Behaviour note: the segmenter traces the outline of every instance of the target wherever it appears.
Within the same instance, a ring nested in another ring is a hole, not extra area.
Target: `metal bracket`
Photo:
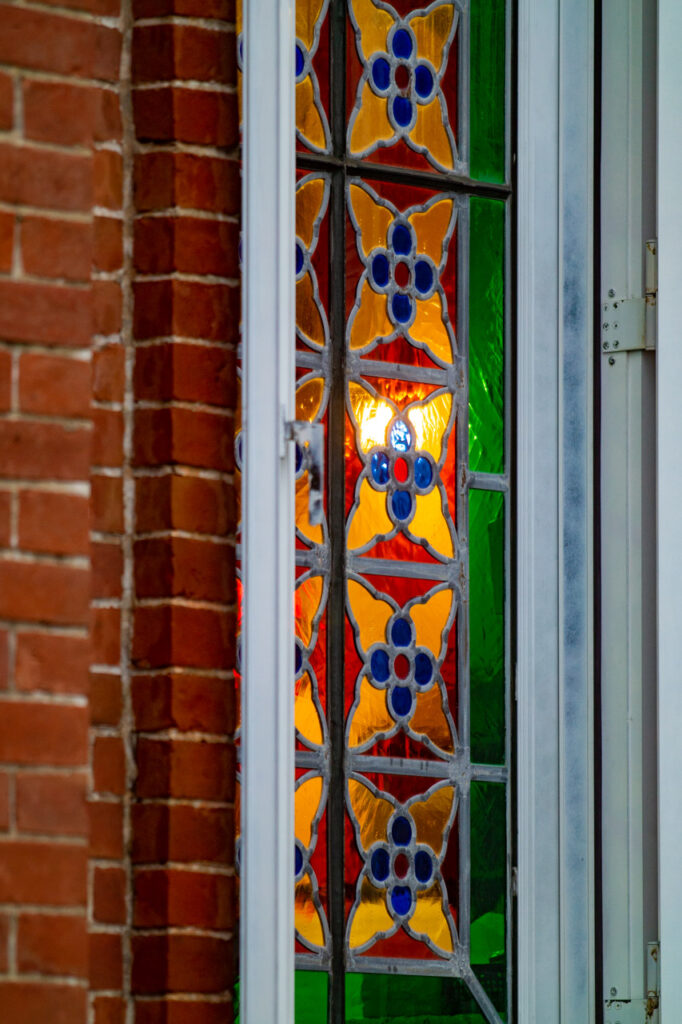
[[[643,298],[618,298],[613,288],[608,290],[608,299],[602,303],[602,321],[601,338],[602,352],[610,357],[608,362],[613,366],[615,356],[622,352],[655,349],[656,334],[657,274],[657,256],[656,239],[645,242],[645,294]]]
[[[296,420],[285,422],[285,439],[296,442],[297,448],[297,463],[299,451],[301,462],[297,468],[308,472],[309,508],[309,520],[312,525],[320,525],[323,521],[323,489],[324,467],[324,426],[320,423]]]
[[[616,354],[627,351],[642,350],[646,348],[646,335],[645,302],[644,298],[634,298],[626,299],[613,297],[602,305],[602,351],[606,354]]]
[[[659,997],[660,993],[659,978],[659,942],[648,943],[647,950],[647,999],[625,1000],[612,999],[605,1001],[604,1024],[659,1024]]]

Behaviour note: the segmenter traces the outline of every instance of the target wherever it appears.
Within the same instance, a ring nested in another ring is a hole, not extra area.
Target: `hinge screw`
[[[615,997],[617,994],[617,988],[613,985],[610,990],[610,993],[611,997]]]
[[[615,366],[615,359],[612,355],[609,359],[609,365],[613,366],[614,364]]]
[[[609,297],[613,298],[615,295],[616,294],[614,289],[612,287],[608,292]]]
[[[603,344],[603,348],[605,351],[608,350],[609,346],[609,342],[608,341],[604,341]]]
[[[614,347],[618,347],[619,345],[619,340],[615,340],[613,343]]]

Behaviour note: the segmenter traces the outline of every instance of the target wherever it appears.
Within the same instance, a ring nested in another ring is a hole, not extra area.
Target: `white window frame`
[[[594,1017],[594,916],[592,642],[592,349],[593,3],[588,0],[518,0],[517,476],[517,632],[518,1020],[524,1024],[592,1024]],[[293,1019],[293,687],[287,684],[293,663],[293,467],[282,425],[293,413],[293,280],[294,193],[293,0],[245,0],[244,253],[244,574],[245,578],[242,849],[241,1020],[247,1024],[289,1024]],[[249,69],[258,69],[258,85]]]

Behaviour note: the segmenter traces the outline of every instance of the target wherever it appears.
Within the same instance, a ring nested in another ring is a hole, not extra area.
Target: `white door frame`
[[[593,750],[593,448],[592,444],[594,12],[591,0],[518,0],[517,381],[517,668],[518,1019],[521,1024],[592,1024],[595,1002]]]

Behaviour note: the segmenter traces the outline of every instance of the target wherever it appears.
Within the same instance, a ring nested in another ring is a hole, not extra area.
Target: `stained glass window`
[[[375,1022],[479,1024],[511,1021],[508,450],[509,446],[508,242],[510,217],[508,83],[509,16],[505,0],[437,0],[424,6],[403,0],[298,0],[296,23],[296,417],[324,424],[327,441],[325,516],[321,526],[309,521],[309,474],[299,451],[296,459],[295,704],[296,746],[295,834],[296,1024]]]

